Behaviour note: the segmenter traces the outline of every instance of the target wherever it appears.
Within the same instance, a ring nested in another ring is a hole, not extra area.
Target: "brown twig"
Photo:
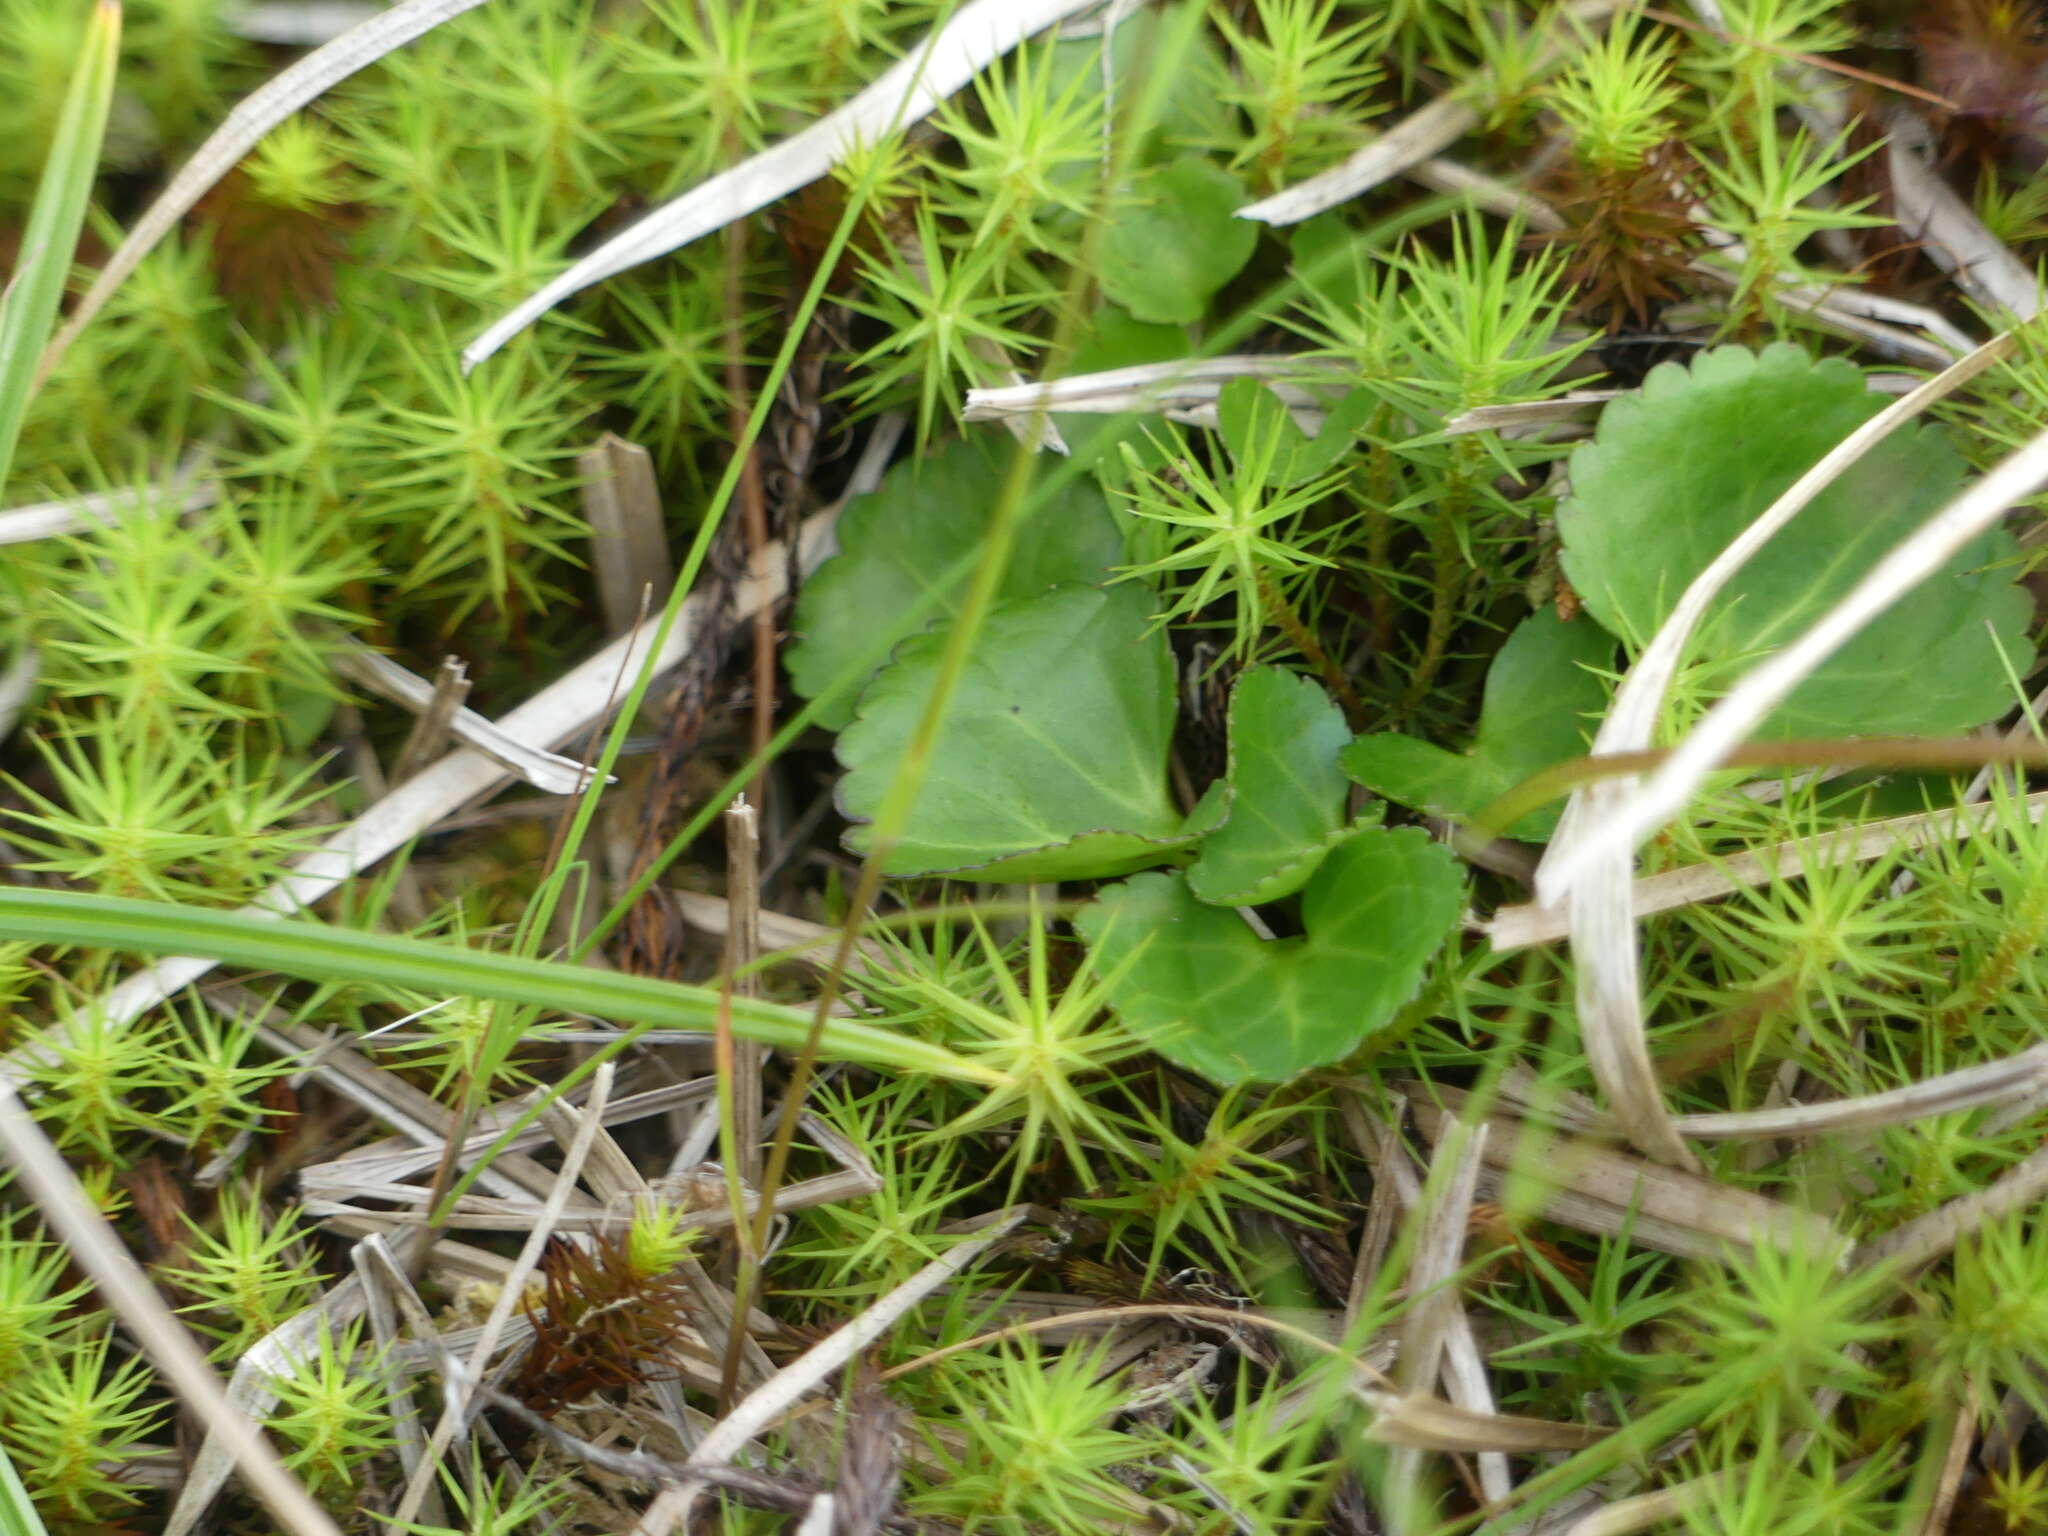
[[[1258,589],[1269,615],[1295,648],[1309,663],[1339,703],[1349,726],[1354,732],[1364,730],[1369,719],[1363,701],[1340,666],[1334,661],[1292,603],[1266,571],[1258,573]]]
[[[745,366],[742,276],[747,255],[748,222],[741,218],[726,227],[726,346],[725,369],[729,427],[733,442],[747,442],[746,430],[752,411]],[[753,614],[751,757],[764,762],[773,730],[776,689],[776,617],[773,605],[764,605]],[[749,566],[769,544],[768,516],[758,443],[748,443],[737,488]],[[746,796],[758,807],[764,804],[765,769],[747,786]]]
[[[1758,49],[1811,68],[1831,73],[1887,91],[1911,97],[1953,112],[1961,110],[1956,102],[1937,93],[1811,53],[1794,50],[1758,39],[1738,35],[1653,7],[1641,8],[1640,14],[1665,25]]]
[[[715,1071],[718,1079],[721,1148],[737,1246],[736,1310],[757,1287],[754,1278],[763,1245],[753,1240],[754,1229],[746,1220],[747,1186],[759,1173],[761,1129],[761,1085],[763,1052],[757,1044],[736,1042],[731,1025],[731,998],[736,994],[759,995],[759,979],[750,969],[759,952],[759,840],[757,812],[743,797],[726,810],[729,922],[726,935],[725,961],[714,1043]],[[723,1356],[718,1401],[720,1414],[728,1411],[738,1382],[745,1329],[733,1327]]]

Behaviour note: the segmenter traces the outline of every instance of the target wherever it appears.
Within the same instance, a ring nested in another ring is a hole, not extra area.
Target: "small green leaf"
[[[20,428],[34,389],[39,358],[55,320],[94,182],[115,79],[122,14],[115,0],[99,0],[86,33],[34,201],[21,236],[16,267],[0,296],[0,487],[7,481]]]
[[[1326,473],[1349,448],[1372,408],[1372,398],[1364,389],[1348,392],[1328,412],[1313,439],[1301,429],[1293,414],[1272,388],[1257,378],[1239,378],[1224,386],[1218,401],[1219,428],[1235,467],[1263,484],[1281,488],[1298,486]]]
[[[1075,920],[1097,957],[1119,1015],[1161,1054],[1220,1083],[1285,1080],[1305,1070],[1343,1058],[1388,1024],[1419,989],[1429,962],[1456,925],[1462,905],[1463,876],[1453,855],[1417,828],[1367,828],[1330,854],[1304,890],[1302,938],[1262,941],[1232,912],[1196,901],[1181,874],[1146,873],[1108,890]]]
[[[1101,278],[1105,293],[1141,320],[1187,325],[1202,318],[1209,299],[1243,268],[1257,244],[1257,226],[1232,215],[1248,198],[1242,181],[1198,156],[1185,156],[1137,181],[1131,200],[1115,216],[1102,237]]]
[[[1202,841],[1198,860],[1188,871],[1188,888],[1200,901],[1223,906],[1254,905],[1277,900],[1302,888],[1330,849],[1346,834],[1343,811],[1349,783],[1337,760],[1349,737],[1341,713],[1314,681],[1270,666],[1251,667],[1236,680],[1229,707],[1230,762],[1224,783],[1228,810],[1224,823]]]
[[[1261,379],[1244,376],[1227,383],[1217,397],[1218,428],[1233,462],[1241,473],[1249,473],[1265,485],[1293,484],[1289,477],[1295,461],[1308,446],[1310,439],[1295,421],[1290,410]]]
[[[1164,633],[1151,622],[1152,595],[1143,588],[1067,586],[1040,597],[1001,604],[992,611],[959,680],[905,831],[882,867],[892,876],[946,873],[977,880],[1057,880],[1112,876],[1166,860],[1189,841],[1166,788],[1166,765],[1175,707],[1172,662]],[[857,720],[839,736],[841,809],[851,822],[869,822],[878,811],[922,717],[942,660],[946,636],[928,631],[906,642],[860,697]],[[849,847],[865,853],[871,832],[858,824],[846,836]]]
[[[1886,404],[1843,359],[1816,360],[1782,343],[1758,353],[1727,346],[1701,355],[1689,370],[1670,363],[1653,370],[1640,390],[1609,405],[1593,440],[1571,457],[1572,498],[1557,513],[1565,571],[1593,618],[1634,646],[1647,643],[1693,577],[1805,470]],[[1979,537],[1834,655],[1774,713],[1764,731],[1776,737],[1958,732],[1992,719],[2011,706],[2006,663],[2023,676],[2031,660],[2028,598],[2013,582],[2011,535],[1996,529]],[[1765,545],[1718,598],[1695,640],[1690,692],[1721,692],[1760,658],[1800,633],[1961,486],[1967,467],[1933,429],[1907,426],[1881,441]]]
[[[823,564],[804,586],[793,615],[799,638],[785,653],[792,686],[805,697],[815,697],[841,681],[848,660],[875,645],[879,628],[902,620],[921,599],[938,594],[927,621],[952,618],[965,581],[940,589],[980,545],[1001,492],[1006,445],[984,437],[955,441],[927,458],[894,466],[875,493],[852,501],[837,524],[841,552]],[[1099,487],[1078,478],[1040,506],[1022,530],[998,596],[1036,596],[1062,583],[1096,581],[1124,557],[1121,537]],[[819,724],[839,730],[852,719],[857,689],[850,689],[821,712]]]
[[[1389,799],[1412,808],[1460,820],[1470,820],[1501,795],[1534,774],[1585,751],[1587,719],[1603,709],[1607,694],[1598,672],[1612,664],[1614,640],[1589,621],[1562,622],[1547,608],[1524,620],[1505,642],[1488,671],[1476,740],[1468,751],[1459,754],[1397,733],[1360,736],[1343,754],[1343,768],[1353,779]],[[1561,809],[1550,806],[1529,814],[1505,830],[1514,837],[1542,840],[1554,831]]]
[[[1375,409],[1376,400],[1370,391],[1361,388],[1349,391],[1327,409],[1323,423],[1296,460],[1288,484],[1298,484],[1327,472],[1349,451]]]

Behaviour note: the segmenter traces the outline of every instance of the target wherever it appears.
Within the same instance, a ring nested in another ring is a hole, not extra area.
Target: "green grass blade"
[[[0,1536],[47,1536],[46,1528],[40,1519],[28,1494],[4,1448],[0,1446]]]
[[[20,428],[34,390],[39,356],[54,324],[94,180],[112,96],[122,18],[118,0],[100,0],[89,25],[23,238],[17,266],[0,304],[0,487],[7,481]]]
[[[475,950],[442,943],[334,928],[312,922],[65,891],[0,888],[0,939],[69,944],[151,954],[190,954],[311,979],[353,982],[523,1003],[539,1008],[668,1028],[712,1030],[719,999],[715,990],[558,962]],[[930,1043],[851,1020],[835,1018],[825,1028],[825,1054],[877,1068],[929,1073],[959,1080],[994,1082],[1001,1075]],[[742,1037],[782,1049],[800,1048],[809,1033],[810,1011],[736,996],[732,1001],[733,1029]]]

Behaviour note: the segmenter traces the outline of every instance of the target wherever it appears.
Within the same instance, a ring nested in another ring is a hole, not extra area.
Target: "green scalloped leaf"
[[[815,698],[837,682],[848,661],[875,643],[878,629],[896,621],[933,592],[979,547],[1000,493],[1011,444],[985,437],[956,440],[923,460],[907,460],[891,469],[876,492],[853,500],[838,522],[839,551],[805,583],[794,609],[796,640],[784,652],[791,684],[805,698]],[[1098,581],[1124,557],[1121,537],[1100,488],[1082,476],[1045,500],[1018,541],[998,595],[1003,598],[1033,597],[1063,583]],[[836,731],[853,719],[856,688],[822,710],[818,723]],[[928,621],[944,621],[956,614],[964,579],[942,591]]]
[[[1465,880],[1455,857],[1417,828],[1368,828],[1357,832],[1327,857],[1304,890],[1302,938],[1262,941],[1232,912],[1196,901],[1180,873],[1144,874],[1109,889],[1077,916],[1076,926],[1093,949],[1119,1015],[1159,1053],[1222,1084],[1284,1081],[1312,1067],[1343,1059],[1388,1025],[1419,990],[1429,962],[1458,924]]]
[[[1646,644],[1692,578],[1808,467],[1886,404],[1846,360],[1815,361],[1795,346],[1779,343],[1758,354],[1732,346],[1703,353],[1689,369],[1670,363],[1652,370],[1641,390],[1608,406],[1594,441],[1576,450],[1571,461],[1572,496],[1557,513],[1565,571],[1591,616],[1632,645]],[[1961,731],[2003,714],[2012,701],[2001,651],[2022,676],[2030,665],[2029,600],[2012,580],[2010,535],[1995,529],[1979,537],[1833,656],[1774,713],[1764,732],[1779,737]],[[1967,467],[1934,428],[1906,427],[1880,442],[1764,547],[1715,603],[1695,640],[1688,692],[1722,693],[1760,657],[1793,639],[1962,486]]]
[[[1470,749],[1460,754],[1408,736],[1389,733],[1358,737],[1340,759],[1348,776],[1392,801],[1434,814],[1468,822],[1500,796],[1534,774],[1586,751],[1588,718],[1604,709],[1607,691],[1597,671],[1612,667],[1614,639],[1588,620],[1563,621],[1546,608],[1520,623],[1496,655],[1488,672],[1476,737]],[[1562,807],[1552,806],[1532,812],[1506,829],[1509,836],[1528,839],[1546,839],[1555,829]]]
[[[961,879],[1042,881],[1105,877],[1168,861],[1192,841],[1168,793],[1166,771],[1175,707],[1172,660],[1164,632],[1151,622],[1152,594],[1131,583],[1106,589],[1076,586],[1000,605],[991,613],[957,685],[903,836],[882,867],[891,876],[949,873]],[[857,719],[838,738],[841,810],[851,822],[867,823],[878,813],[926,706],[944,649],[945,634],[930,631],[906,641],[860,697]],[[870,828],[856,824],[845,840],[858,853],[870,846]]]
[[[1258,226],[1235,217],[1235,210],[1248,199],[1243,182],[1203,157],[1189,155],[1140,177],[1104,231],[1099,256],[1102,291],[1139,319],[1164,324],[1189,324],[1201,319],[1211,297],[1241,271],[1257,246]]]
[[[1227,807],[1222,825],[1202,840],[1198,859],[1187,873],[1189,890],[1201,901],[1220,906],[1255,905],[1276,900],[1300,890],[1332,847],[1348,832],[1343,811],[1349,783],[1338,761],[1349,735],[1340,712],[1314,680],[1274,667],[1250,667],[1236,680],[1229,706],[1229,765],[1219,793],[1212,788],[1213,802]]]

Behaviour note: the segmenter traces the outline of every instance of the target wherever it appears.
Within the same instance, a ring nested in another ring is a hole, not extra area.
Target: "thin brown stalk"
[[[1720,41],[1758,49],[1810,68],[1827,72],[1889,92],[1914,98],[1952,113],[1960,110],[1957,103],[1937,93],[1817,54],[1795,50],[1754,37],[1738,37],[1723,30],[1653,7],[1642,7],[1640,14],[1665,25],[1714,37]]]
[[[748,250],[748,224],[743,218],[726,226],[726,355],[724,363],[729,427],[733,442],[747,444],[737,490],[749,566],[759,559],[769,542],[767,505],[758,444],[749,440],[746,429],[753,410],[744,357],[744,297],[742,281]],[[776,617],[773,605],[764,605],[752,615],[753,650],[752,659],[753,710],[751,720],[750,757],[765,764],[772,734],[776,691]],[[756,807],[764,805],[765,768],[747,785],[746,796]]]
[[[753,1239],[754,1229],[746,1220],[747,1186],[758,1173],[761,1132],[761,1084],[763,1053],[756,1044],[736,1042],[731,1025],[731,998],[737,993],[758,995],[759,977],[749,971],[759,951],[759,853],[758,814],[743,796],[725,812],[728,855],[728,901],[731,918],[726,935],[724,974],[714,1042],[715,1071],[718,1085],[721,1152],[737,1247],[736,1300],[756,1289],[760,1247]],[[731,1330],[723,1356],[718,1404],[721,1416],[728,1411],[739,1379],[745,1328],[737,1325]]]
[[[726,964],[735,995],[754,999],[761,995],[761,980],[756,964],[761,952],[761,899],[759,811],[744,798],[726,812],[728,854]],[[762,1075],[766,1049],[752,1042],[733,1043],[733,1161],[745,1183],[757,1185],[761,1173]]]
[[[1364,730],[1368,720],[1364,703],[1348,678],[1270,575],[1261,570],[1258,577],[1258,587],[1269,616],[1299,653],[1307,660],[1340,704],[1349,727],[1354,731]]]
[[[1424,647],[1395,712],[1405,718],[1415,710],[1427,696],[1447,656],[1459,606],[1467,581],[1467,569],[1449,538],[1439,535],[1433,565],[1432,596]]]

